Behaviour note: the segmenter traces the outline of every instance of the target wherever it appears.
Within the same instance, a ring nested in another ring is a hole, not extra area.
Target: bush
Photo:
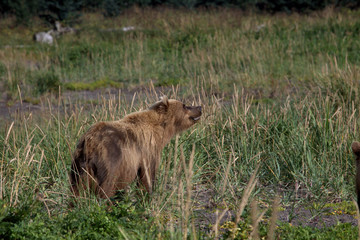
[[[50,71],[48,72],[42,72],[35,74],[34,79],[35,84],[36,88],[36,93],[41,94],[43,94],[47,92],[56,92],[58,89],[60,85],[60,81],[58,75],[53,72],[54,71]]]
[[[39,10],[41,11],[41,17],[45,18],[47,21],[51,22],[67,20],[75,20],[80,16],[79,11],[80,10],[81,10],[82,5],[82,1],[70,0],[48,0],[50,1],[46,1],[41,5]]]
[[[119,15],[123,10],[132,6],[136,4],[143,5],[147,5],[146,2],[146,0],[144,1],[128,0],[122,1],[124,0],[104,0],[103,4],[104,16],[109,17],[115,17]],[[141,3],[143,4],[138,4]]]
[[[18,224],[24,221],[28,220],[31,215],[38,210],[38,204],[30,198],[24,198],[22,202],[15,207],[11,206],[9,206],[4,200],[0,200],[0,239],[9,239],[13,232],[13,228]]]
[[[8,9],[8,10],[16,16],[16,20],[18,24],[23,24],[27,25],[32,21],[29,21],[31,17],[36,16],[39,12],[40,7],[43,3],[43,1],[41,0],[12,0],[14,1],[8,0],[10,1],[4,1],[8,3],[6,4],[2,3],[4,10]],[[6,12],[0,11],[4,14]]]

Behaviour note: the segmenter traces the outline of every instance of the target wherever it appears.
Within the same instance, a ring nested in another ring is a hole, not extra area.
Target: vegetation
[[[359,131],[360,18],[356,18],[358,11],[328,9],[308,15],[258,15],[227,9],[191,12],[171,9],[145,9],[133,8],[110,20],[97,13],[83,14],[75,28],[79,29],[78,33],[60,36],[53,45],[42,45],[31,41],[31,33],[45,27],[35,20],[33,26],[12,28],[14,19],[8,18],[0,22],[0,85],[13,102],[38,95],[43,111],[13,116],[11,121],[0,123],[0,237],[6,239],[52,239],[65,238],[84,239],[117,238],[122,239],[161,238],[165,239],[231,237],[242,239],[257,236],[293,239],[354,239],[358,233],[357,227],[345,223],[320,229],[281,223],[275,228],[276,213],[300,207],[305,204],[316,215],[330,207],[337,211],[356,212],[349,202],[354,196],[354,164],[350,147],[352,140],[360,140]],[[201,123],[172,141],[164,151],[155,192],[150,196],[133,186],[110,203],[87,193],[75,203],[70,193],[68,179],[72,152],[80,135],[96,121],[119,119],[127,113],[145,108],[157,99],[155,90],[161,90],[169,96],[204,105],[204,113]],[[73,100],[63,94],[66,89],[77,91],[121,86],[123,90],[142,86],[150,92],[136,94],[132,100],[124,92],[118,96],[105,96],[90,104],[81,100]],[[330,203],[340,200],[348,202],[338,208]],[[125,26],[135,26],[135,31],[121,31]],[[298,217],[290,210],[288,222]]]
[[[248,0],[244,1],[234,0],[179,0],[84,0],[80,1],[70,0],[63,1],[53,0],[4,0],[0,2],[0,15],[12,15],[16,16],[17,23],[27,25],[31,24],[30,19],[36,16],[41,18],[49,23],[53,23],[57,20],[64,21],[75,21],[80,15],[80,11],[101,11],[105,17],[115,17],[123,13],[127,9],[134,6],[146,7],[167,6],[189,9],[215,7],[235,7],[244,10],[249,10],[267,12],[284,12],[288,13],[295,12],[308,12],[316,10],[321,10],[327,7],[344,7],[352,9],[360,7],[358,0],[330,0],[324,1],[298,0],[286,1],[264,0]]]

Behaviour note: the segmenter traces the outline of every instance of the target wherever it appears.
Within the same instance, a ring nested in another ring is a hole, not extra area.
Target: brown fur
[[[201,107],[187,107],[182,102],[164,97],[162,100],[154,104],[147,110],[130,114],[118,121],[96,123],[83,135],[79,142],[75,151],[70,173],[71,189],[76,196],[78,196],[80,187],[84,189],[89,188],[96,192],[95,193],[104,198],[113,196],[117,190],[123,189],[138,177],[140,182],[144,185],[147,191],[151,194],[153,184],[155,180],[155,174],[160,162],[160,158],[163,148],[171,139],[175,135],[187,129],[196,123],[201,115]]]
[[[357,201],[359,208],[360,206],[360,143],[358,142],[353,142],[351,148],[352,146],[352,150],[355,155],[356,159],[356,185]]]

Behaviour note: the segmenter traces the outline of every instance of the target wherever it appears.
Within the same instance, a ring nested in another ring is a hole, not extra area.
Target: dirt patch
[[[340,223],[350,223],[354,226],[357,226],[357,220],[354,215],[334,213],[334,209],[330,208],[323,209],[321,213],[315,213],[306,207],[302,206],[295,208],[290,207],[286,207],[284,211],[280,211],[278,216],[279,221],[289,223],[295,226],[301,226],[305,227],[305,226],[317,228],[330,227]]]
[[[4,101],[0,101],[0,120],[3,121],[9,121],[13,120],[16,116],[20,116],[26,114],[34,112],[43,111],[42,107],[39,105],[35,105],[30,103],[24,102],[21,103],[19,102],[9,105],[5,102]]]
[[[278,221],[284,223],[289,223],[294,226],[311,227],[320,229],[326,227],[330,227],[342,223],[349,223],[354,226],[357,226],[358,222],[356,215],[346,213],[342,213],[330,207],[314,210],[310,201],[299,206],[295,206],[295,203],[285,206],[281,205],[281,209],[278,215]],[[233,209],[226,210],[225,204],[216,204],[214,200],[215,190],[206,188],[205,186],[196,186],[194,193],[194,201],[193,210],[196,216],[196,226],[204,230],[210,230],[211,226],[213,226],[219,218],[219,216],[223,214],[223,216],[219,222],[219,227],[228,221],[234,221],[236,213],[237,212]]]
[[[235,212],[231,210],[226,210],[226,207],[223,205],[216,204],[214,200],[215,193],[215,189],[209,189],[202,185],[195,187],[194,193],[194,200],[193,211],[196,217],[195,223],[197,228],[204,230],[210,230],[210,227],[218,221],[219,227],[227,221],[232,221],[235,216]]]

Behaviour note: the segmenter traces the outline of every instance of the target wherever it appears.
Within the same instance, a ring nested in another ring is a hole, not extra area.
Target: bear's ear
[[[168,99],[166,95],[165,95],[161,97],[160,98],[160,99],[163,103],[165,105],[168,107],[169,104]]]
[[[168,98],[165,96],[164,96],[160,98],[161,100],[152,105],[149,109],[152,110],[154,110],[159,113],[166,113],[168,109],[169,103]]]
[[[360,157],[360,143],[358,142],[353,142],[351,148],[352,146],[352,150],[355,155],[359,157]]]

